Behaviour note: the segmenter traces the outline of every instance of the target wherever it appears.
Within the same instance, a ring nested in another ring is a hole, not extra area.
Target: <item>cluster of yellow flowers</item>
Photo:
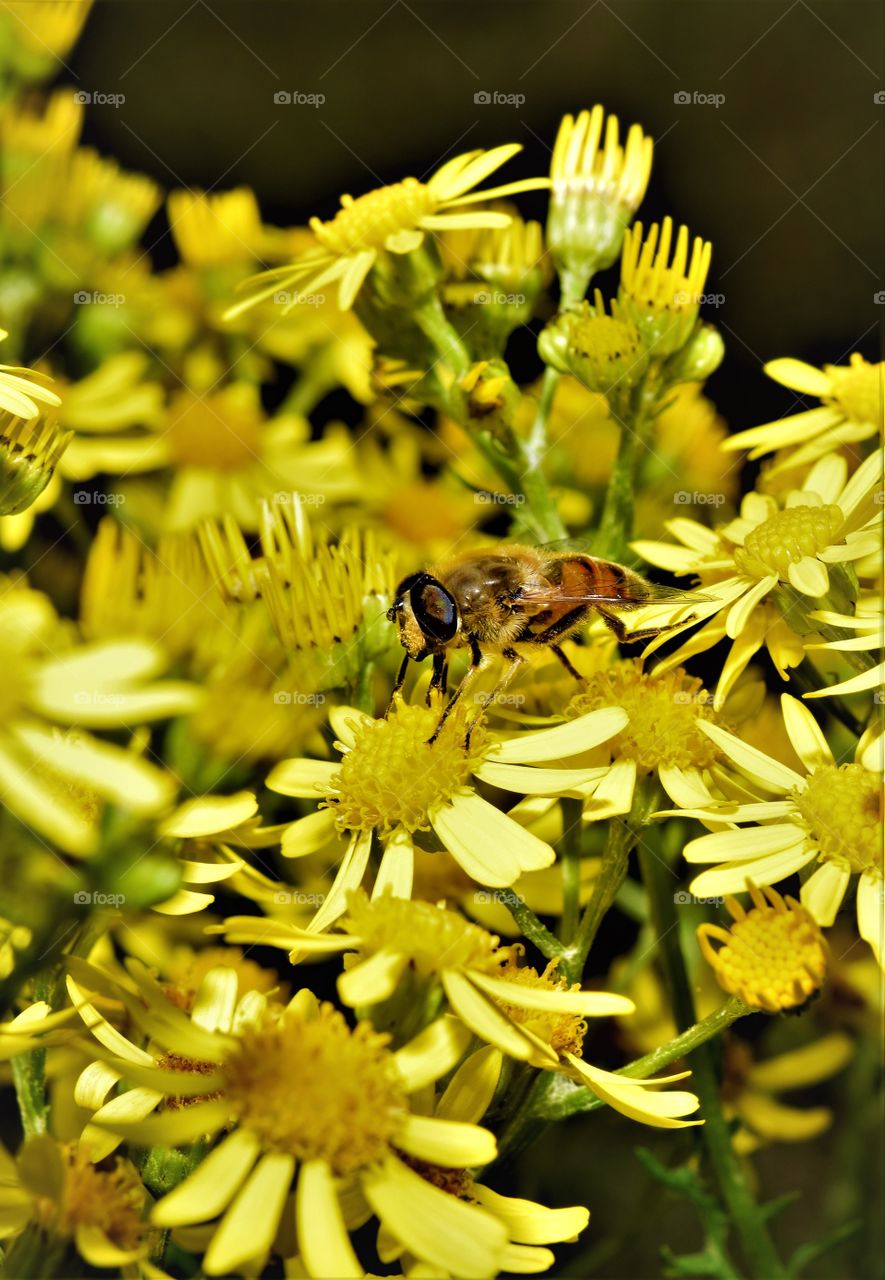
[[[596,107],[561,122],[549,175],[497,182],[516,145],[457,155],[433,174],[343,199],[334,219],[283,229],[266,225],[251,190],[169,193],[165,209],[179,264],[156,273],[139,244],[165,197],[153,182],[78,144],[83,108],[69,89],[45,87],[81,31],[88,3],[0,6],[3,349],[18,363],[0,366],[0,934],[0,1048],[5,1096],[19,1104],[0,1154],[0,1235],[6,1275],[71,1276],[86,1266],[129,1277],[224,1275],[479,1277],[545,1271],[587,1229],[595,1172],[557,1208],[493,1189],[541,1128],[602,1107],[659,1131],[691,1127],[702,1161],[653,1175],[688,1195],[717,1241],[719,1271],[674,1257],[675,1274],[735,1275],[734,1242],[754,1275],[788,1275],[745,1164],[761,1145],[815,1138],[833,1119],[829,1107],[785,1105],[775,1095],[830,1079],[874,1039],[883,944],[883,369],[854,354],[844,367],[775,359],[765,372],[820,406],[731,436],[702,388],[723,357],[721,336],[700,314],[712,246],[682,226],[633,222],[651,174],[652,140]],[[541,545],[579,538],[577,555],[666,572],[670,590],[618,572],[594,597],[560,589],[582,616],[560,645],[536,644],[502,685],[493,621],[515,603],[489,584],[483,662],[457,632],[445,652],[460,693],[443,714],[447,661],[407,682],[396,622],[401,580],[440,558],[480,549],[505,566],[513,544]],[[544,377],[528,384],[508,358],[511,333],[535,329]],[[349,392],[360,426],[325,421],[328,393]],[[521,218],[511,197],[547,192],[547,225]],[[741,1017],[790,1011],[750,1040],[731,1028]],[[764,463],[741,497],[743,450]]]

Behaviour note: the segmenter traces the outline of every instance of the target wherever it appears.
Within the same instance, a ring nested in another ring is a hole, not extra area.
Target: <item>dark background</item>
[[[544,173],[560,116],[600,101],[626,124],[637,121],[656,139],[654,170],[643,219],[670,213],[715,244],[708,293],[725,295],[724,305],[706,310],[727,339],[727,358],[710,391],[735,430],[790,412],[796,399],[761,375],[761,362],[782,355],[839,363],[854,349],[877,359],[885,284],[883,261],[883,141],[883,8],[877,3],[746,2],[620,3],[535,0],[505,3],[326,0],[318,3],[103,0],[93,12],[62,79],[91,92],[126,94],[123,107],[88,106],[86,141],[161,182],[222,190],[244,182],[254,187],[268,219],[286,224],[334,214],[341,191],[356,194],[408,174],[425,177],[450,154],[516,140],[526,147],[502,178]],[[548,1134],[513,1173],[513,1188],[549,1203],[588,1202],[594,1214],[581,1246],[559,1251],[559,1273],[614,1277],[662,1274],[656,1246],[664,1239],[678,1250],[699,1246],[695,1215],[651,1182],[632,1154],[634,1145],[647,1145],[667,1164],[685,1157],[691,1144],[601,1114]],[[856,1106],[825,1093],[805,1100],[836,1103],[838,1122],[828,1137],[799,1147],[778,1146],[759,1158],[763,1200],[799,1187],[802,1199],[781,1219],[777,1235],[796,1246],[834,1221],[859,1214],[868,1246],[875,1234],[875,1168],[850,1186],[833,1180],[831,1162],[860,1172],[867,1159]],[[821,1261],[810,1274],[830,1278],[856,1274],[862,1247]],[[163,214],[147,236],[159,266],[175,260]],[[326,95],[321,107],[274,104],[279,90]],[[521,106],[477,104],[475,93],[524,94]],[[726,95],[721,105],[676,103],[679,92]],[[520,198],[524,211],[543,218],[544,197]]]
[[[637,121],[655,138],[655,160],[644,220],[670,213],[715,244],[708,293],[725,295],[724,305],[706,308],[729,344],[726,363],[712,381],[711,392],[735,430],[788,412],[795,398],[762,377],[761,362],[785,354],[838,363],[855,349],[875,359],[884,311],[874,300],[883,286],[883,151],[885,104],[874,99],[884,86],[883,7],[876,3],[739,0],[672,3],[547,0],[483,3],[442,0],[343,0],[162,3],[155,0],[99,0],[64,78],[92,92],[125,93],[125,105],[87,107],[87,141],[162,182],[222,190],[241,183],[253,185],[270,220],[289,222],[333,215],[342,190],[356,194],[408,174],[425,178],[443,159],[468,149],[519,140],[526,150],[505,169],[505,177],[544,173],[560,116],[600,101],[626,124]],[[149,241],[161,266],[172,259],[163,216],[151,225]],[[278,90],[325,95],[322,106],[275,104]],[[520,106],[476,104],[480,92],[525,95]],[[725,95],[720,105],[674,102],[677,93]],[[544,196],[521,199],[523,209],[543,218]]]

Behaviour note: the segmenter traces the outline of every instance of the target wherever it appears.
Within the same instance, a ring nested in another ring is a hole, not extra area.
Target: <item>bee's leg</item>
[[[473,678],[483,662],[483,656],[476,641],[472,638],[470,642],[471,654],[471,663],[455,692],[445,707],[438,723],[432,735],[428,740],[428,745],[432,745],[438,737],[449,715],[461,696],[465,689],[472,682]]]
[[[622,621],[615,616],[604,611],[597,606],[597,610],[621,643],[634,643],[650,639],[670,631],[674,631],[696,620],[691,616],[680,621],[657,627],[652,627],[637,631],[628,633]]]
[[[392,691],[390,699],[384,713],[384,720],[388,717],[393,706],[396,696],[402,688],[404,683],[410,658],[408,653],[406,653],[401,664],[394,687]]]
[[[432,676],[428,686],[425,700],[427,707],[431,705],[433,693],[437,690],[441,690],[444,697],[447,691],[447,680],[448,664],[445,654],[434,654]]]
[[[478,722],[483,718],[486,707],[495,701],[508,687],[519,668],[527,660],[511,648],[504,648],[501,655],[508,660],[509,664],[490,693],[483,701],[483,706],[471,722],[466,731],[464,744],[465,750],[469,749],[471,736]]]
[[[558,644],[551,643],[549,647],[551,651],[557,658],[568,673],[580,684],[584,684],[585,680],[574,666],[568,657]]]

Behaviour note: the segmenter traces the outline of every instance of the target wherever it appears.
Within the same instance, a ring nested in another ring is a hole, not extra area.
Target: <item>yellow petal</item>
[[[330,762],[307,759],[291,759],[280,762],[272,769],[266,780],[267,787],[276,793],[291,797],[316,799],[319,795],[328,789],[332,779],[338,771],[339,766]]]
[[[290,1187],[295,1164],[294,1157],[288,1154],[270,1153],[263,1156],[228,1209],[213,1237],[204,1259],[203,1268],[207,1275],[218,1275],[238,1269],[245,1263],[262,1263],[271,1248]]]
[[[456,795],[448,805],[441,806],[429,814],[432,826],[448,849],[468,874],[480,882],[495,888],[512,884],[521,872],[537,870],[556,861],[553,849],[475,793]]]
[[[685,1091],[657,1092],[651,1087],[661,1082],[653,1080],[633,1080],[596,1068],[569,1053],[565,1056],[591,1091],[619,1112],[630,1118],[654,1127],[679,1128],[703,1122],[701,1121],[686,1121],[680,1118],[697,1110],[700,1102],[695,1095]]]
[[[636,1007],[632,1000],[620,995],[604,992],[561,990],[551,990],[532,987],[472,971],[470,977],[475,985],[498,1000],[524,1008],[560,1015],[577,1015],[582,1017],[627,1015],[636,1012]]]
[[[489,1131],[476,1125],[448,1119],[413,1114],[404,1118],[397,1132],[396,1145],[414,1157],[449,1168],[464,1168],[484,1165],[492,1161],[497,1155],[496,1137]]]
[[[75,1227],[75,1243],[78,1252],[83,1259],[92,1266],[98,1268],[121,1267],[136,1260],[146,1253],[146,1246],[140,1246],[133,1249],[123,1249],[113,1244],[105,1232],[98,1226],[80,1223]]]
[[[885,967],[885,944],[882,939],[885,934],[885,899],[883,899],[883,886],[881,878],[865,874],[859,878],[857,894],[857,916],[859,933],[872,948],[880,966]]]
[[[472,1189],[475,1198],[506,1223],[511,1240],[522,1244],[539,1245],[574,1240],[588,1225],[590,1215],[588,1210],[581,1206],[551,1209],[528,1200],[502,1196],[489,1188],[478,1184]]]
[[[343,1003],[351,1007],[374,1004],[387,999],[396,989],[409,962],[408,956],[402,953],[382,948],[372,956],[348,969],[339,976],[337,983],[338,993]]]
[[[488,1045],[472,1053],[457,1070],[445,1090],[436,1108],[436,1114],[442,1118],[455,1119],[470,1123],[477,1123],[485,1114],[492,1101],[500,1078],[502,1066],[502,1054],[494,1045]]]
[[[328,1280],[349,1280],[363,1277],[365,1273],[352,1248],[330,1169],[325,1160],[315,1159],[304,1162],[299,1172],[296,1196],[296,1218],[298,1241],[302,1259],[308,1276]]]
[[[457,1017],[447,1014],[434,1021],[405,1045],[394,1053],[394,1062],[406,1091],[411,1094],[416,1094],[449,1073],[462,1056],[472,1038],[470,1031]]]
[[[287,825],[282,837],[281,848],[282,855],[287,858],[301,857],[316,852],[334,838],[336,832],[333,813],[328,809],[320,809]]]
[[[405,830],[398,830],[390,837],[384,849],[372,893],[372,901],[388,892],[395,897],[409,898],[411,896],[414,871],[414,848],[411,837]]]
[[[780,1054],[766,1061],[752,1064],[747,1077],[749,1086],[755,1090],[774,1092],[803,1088],[830,1078],[844,1068],[855,1054],[855,1043],[851,1037],[841,1032],[834,1032],[798,1049]]]
[[[251,1170],[259,1153],[260,1145],[258,1139],[247,1130],[239,1129],[225,1137],[204,1159],[188,1177],[155,1205],[151,1217],[153,1222],[165,1228],[202,1222],[218,1216],[226,1209]]]
[[[819,369],[795,358],[785,357],[766,362],[763,366],[763,371],[771,378],[789,389],[821,398],[829,394],[831,389],[831,379]]]
[[[609,739],[622,730],[627,723],[627,714],[619,707],[595,710],[552,728],[518,734],[497,744],[487,752],[489,759],[512,764],[531,764],[563,759],[569,756],[583,753]]]
[[[826,861],[820,865],[802,886],[800,895],[801,903],[820,926],[828,927],[833,924],[850,882],[851,874],[849,869]]]
[[[158,830],[164,836],[182,838],[195,838],[208,836],[230,830],[243,824],[258,812],[258,804],[253,792],[242,791],[228,796],[215,795],[196,797],[185,802],[160,824]]]
[[[482,1039],[495,1045],[504,1053],[519,1060],[528,1060],[532,1053],[532,1045],[513,1023],[460,973],[444,970],[440,975],[451,1008],[473,1032]]]
[[[393,1157],[388,1157],[382,1166],[368,1171],[363,1178],[363,1190],[367,1200],[386,1227],[419,1259],[455,1276],[469,1276],[473,1280],[486,1280],[498,1271],[507,1240],[506,1227],[486,1211],[460,1200],[433,1186]]]

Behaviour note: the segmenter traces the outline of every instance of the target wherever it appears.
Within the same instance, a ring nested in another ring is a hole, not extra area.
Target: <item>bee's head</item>
[[[441,652],[457,634],[460,622],[457,606],[453,597],[438,580],[425,573],[411,575],[402,581],[397,589],[395,599],[386,616],[397,625],[401,644],[412,659],[419,661],[433,653]]]

